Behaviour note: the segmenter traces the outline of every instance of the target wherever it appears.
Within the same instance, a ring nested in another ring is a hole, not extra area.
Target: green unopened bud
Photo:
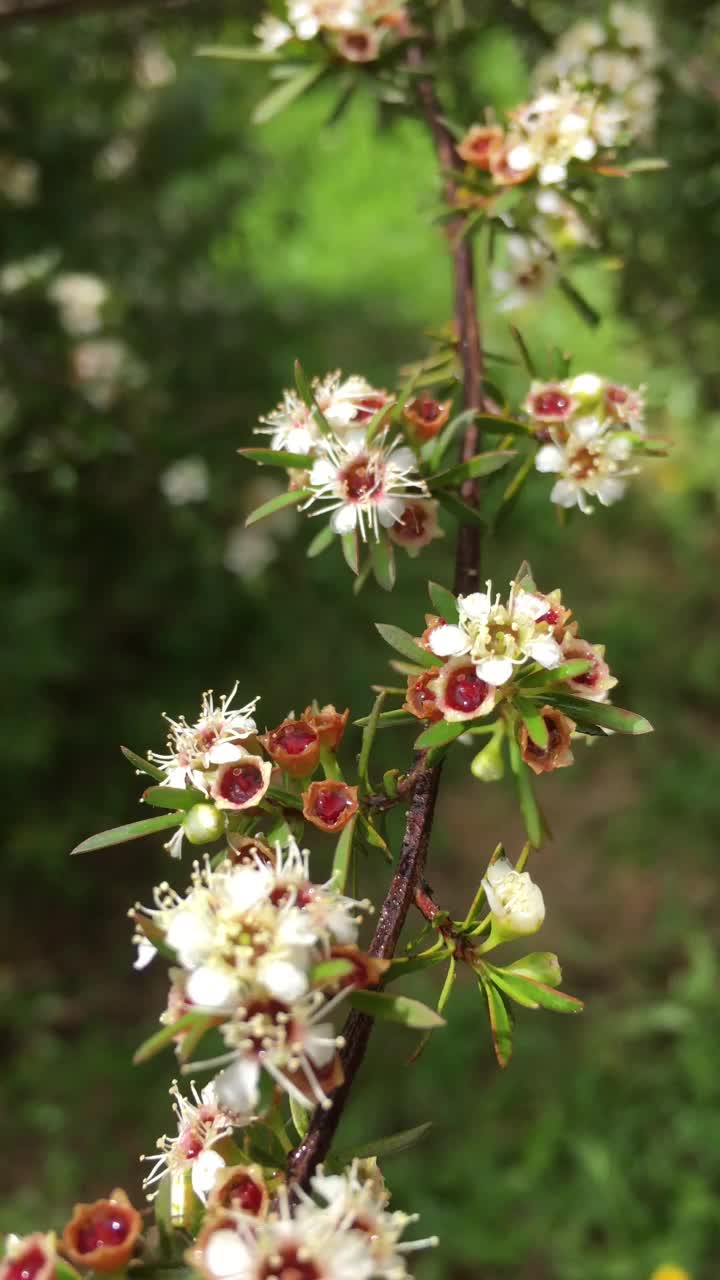
[[[503,734],[494,734],[483,749],[473,758],[470,768],[474,777],[483,782],[491,782],[499,780],[504,776],[504,762],[502,748]]]
[[[482,883],[492,915],[490,936],[480,949],[482,954],[500,943],[537,932],[543,924],[545,913],[543,896],[539,886],[535,885],[528,872],[517,872],[504,856],[490,864]]]
[[[213,805],[209,803],[198,803],[189,810],[184,818],[183,825],[185,836],[191,844],[200,845],[217,840],[223,833],[225,829],[225,822],[223,814]]]

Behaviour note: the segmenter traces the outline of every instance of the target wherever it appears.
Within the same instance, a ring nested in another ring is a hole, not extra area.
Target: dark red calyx
[[[570,397],[564,392],[557,388],[552,388],[537,394],[532,400],[532,410],[535,415],[542,418],[564,418],[570,409],[571,405]]]
[[[230,803],[237,805],[247,804],[263,787],[263,779],[262,774],[258,766],[253,764],[240,764],[229,769],[223,776],[219,788],[220,795]]]
[[[78,1228],[75,1239],[75,1248],[79,1254],[89,1254],[102,1247],[121,1245],[129,1233],[129,1223],[120,1206],[106,1206],[89,1217],[88,1221]]]
[[[478,677],[473,668],[468,666],[452,673],[448,679],[445,691],[445,703],[450,709],[466,713],[478,710],[488,695],[489,687],[485,681]]]
[[[4,1271],[6,1280],[34,1280],[48,1263],[48,1257],[42,1248],[37,1244],[32,1244],[17,1257],[6,1264]]]
[[[321,788],[316,792],[313,809],[316,816],[329,826],[335,825],[340,819],[347,809],[352,806],[352,798],[341,790],[334,788]]]
[[[255,1180],[248,1175],[241,1172],[224,1184],[221,1194],[222,1206],[245,1212],[255,1216],[259,1213],[262,1207],[264,1198],[262,1189]]]
[[[311,746],[316,744],[318,737],[317,732],[303,721],[297,721],[281,727],[272,737],[273,749],[279,749],[290,755],[300,755]]]

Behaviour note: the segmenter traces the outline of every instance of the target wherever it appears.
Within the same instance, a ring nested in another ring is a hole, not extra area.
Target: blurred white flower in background
[[[64,273],[57,276],[48,289],[48,296],[58,306],[62,327],[72,335],[87,335],[96,332],[102,325],[102,309],[109,295],[108,288],[101,279],[94,275],[82,273]]]
[[[40,172],[38,167],[32,160],[19,158],[8,154],[2,154],[0,158],[0,194],[10,202],[19,206],[30,204],[35,200],[39,183]]]
[[[159,43],[152,41],[146,41],[141,44],[136,54],[134,71],[136,83],[142,88],[147,89],[163,88],[174,80],[176,76],[176,68],[174,60]]]
[[[132,168],[136,160],[138,148],[136,142],[130,137],[123,135],[119,135],[108,142],[95,158],[94,169],[96,174],[99,178],[112,180],[121,177]]]
[[[159,485],[168,502],[175,507],[206,500],[209,493],[209,472],[206,462],[199,456],[190,456],[176,460],[159,476]]]

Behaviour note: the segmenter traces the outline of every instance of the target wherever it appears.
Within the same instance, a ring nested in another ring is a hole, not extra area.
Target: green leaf
[[[554,953],[531,953],[505,966],[504,972],[516,974],[544,984],[551,987],[557,987],[563,978],[558,958]]]
[[[467,409],[456,415],[449,421],[436,438],[427,444],[427,460],[431,471],[436,472],[447,449],[458,432],[465,429],[470,423],[478,419],[478,411],[474,409]],[[424,447],[422,452],[424,457],[426,456]]]
[[[564,682],[583,674],[590,669],[593,664],[589,661],[577,659],[566,662],[555,668],[542,672],[542,684],[537,686],[533,685],[523,686],[523,694],[529,694],[536,691],[541,692],[545,687]],[[538,673],[534,671],[531,681],[539,678]]]
[[[428,485],[433,490],[451,488],[458,486],[466,480],[489,475],[505,466],[515,456],[515,451],[496,450],[477,455],[466,461],[434,475],[428,478]]]
[[[207,1015],[194,1011],[189,1011],[172,1024],[166,1025],[143,1042],[133,1056],[133,1063],[137,1065],[146,1061],[170,1044],[179,1032],[189,1031],[200,1022],[205,1022]]]
[[[313,986],[320,987],[331,984],[353,972],[354,967],[351,961],[341,957],[321,961],[310,970],[310,981]]]
[[[447,951],[439,951],[434,954],[395,958],[391,962],[390,966],[383,976],[383,982],[386,984],[411,973],[422,971],[439,963],[447,962],[448,956]]]
[[[135,767],[137,771],[145,774],[157,780],[162,780],[165,776],[164,771],[157,766],[137,754],[125,746],[121,746],[121,751],[125,758]]]
[[[442,746],[450,743],[466,732],[469,726],[469,721],[438,721],[423,731],[415,742],[415,746],[418,750]]]
[[[571,718],[579,722],[587,722],[620,734],[636,736],[653,732],[653,727],[647,719],[640,715],[608,703],[601,703],[569,695],[559,695],[552,692],[547,699],[548,703],[567,713]]]
[[[527,730],[530,739],[540,750],[545,750],[549,743],[549,732],[545,721],[538,708],[532,702],[516,696],[513,700],[513,704]]]
[[[184,811],[179,811],[127,824],[103,831],[84,840],[71,851],[71,855],[89,852],[127,842],[173,827],[179,826],[184,818]]]
[[[312,1109],[312,1103],[308,1100],[307,1105],[302,1105],[295,1095],[291,1094],[289,1099],[290,1103],[290,1111],[293,1124],[299,1140],[302,1142],[306,1136],[309,1129]]]
[[[382,536],[376,540],[370,542],[370,553],[374,576],[377,583],[383,590],[391,591],[395,585],[396,577],[396,571],[394,549],[392,544],[386,536]]]
[[[445,1026],[445,1020],[434,1010],[417,1000],[404,996],[394,996],[386,993],[366,990],[358,990],[350,993],[350,1003],[358,1010],[380,1020],[396,1022],[414,1029],[425,1030]]]
[[[507,1066],[512,1055],[512,1039],[513,1025],[512,1016],[502,995],[493,984],[480,978],[480,986],[486,997],[491,1030],[497,1060],[502,1069]]]
[[[459,615],[457,598],[451,591],[432,581],[428,583],[428,590],[431,601],[438,614],[449,624],[454,624],[458,622]]]
[[[295,794],[284,789],[276,787],[269,787],[266,793],[267,798],[283,807],[301,811],[303,806],[302,799]]]
[[[370,847],[381,849],[388,863],[392,863],[392,854],[386,841],[381,834],[376,828],[372,819],[362,812],[359,814],[363,837]]]
[[[369,776],[369,766],[370,756],[377,728],[378,719],[384,703],[386,695],[384,691],[378,694],[363,732],[360,752],[358,760],[358,776],[365,791],[372,790]]]
[[[291,77],[285,80],[258,103],[251,115],[252,124],[263,124],[267,122],[310,88],[320,77],[326,69],[326,64],[318,63],[308,67],[304,68]]]
[[[508,745],[511,767],[516,779],[520,807],[528,837],[533,846],[537,848],[542,843],[543,833],[543,823],[530,780],[529,770],[522,760],[520,747],[514,735],[510,734],[508,738]]]
[[[257,508],[246,518],[245,524],[247,528],[272,515],[276,512],[289,506],[298,504],[312,495],[313,490],[309,488],[293,490],[277,495]]]
[[[178,1061],[183,1064],[189,1061],[202,1038],[211,1028],[217,1025],[217,1018],[208,1014],[198,1014],[197,1020],[185,1033],[177,1051]]]
[[[333,1159],[343,1168],[355,1158],[364,1158],[373,1157],[384,1158],[407,1151],[415,1146],[427,1136],[433,1124],[428,1121],[415,1127],[353,1147],[346,1148],[336,1154],[333,1152]]]
[[[359,539],[356,531],[353,530],[345,534],[341,535],[341,544],[344,558],[348,566],[356,576],[359,572]]]
[[[201,46],[195,50],[196,56],[214,59],[234,60],[246,62],[266,62],[270,63],[278,61],[278,53],[268,52],[257,46],[244,47],[238,46],[220,46]]]
[[[597,311],[566,276],[560,276],[557,282],[559,287],[565,296],[581,317],[590,327],[596,328],[601,322],[601,316]]]
[[[353,843],[356,821],[356,816],[353,816],[339,835],[333,858],[332,869],[332,878],[333,884],[337,891],[341,893],[345,892],[351,863]]]
[[[507,434],[518,434],[526,436],[533,434],[529,423],[515,418],[510,418],[503,414],[496,415],[490,414],[482,414],[477,417],[478,426],[488,431],[495,432],[502,435]]]
[[[538,375],[535,364],[525,341],[519,329],[513,325],[509,325],[510,333],[518,349],[522,363],[528,375],[532,379],[536,379]]]
[[[307,470],[311,467],[314,460],[310,455],[297,454],[283,451],[278,451],[267,448],[241,448],[237,452],[245,458],[258,464],[282,467],[288,469],[298,469]]]
[[[307,549],[306,554],[308,558],[314,558],[319,555],[331,545],[335,537],[332,527],[328,524],[320,529],[320,530],[312,539]]]
[[[378,632],[387,643],[404,657],[428,669],[437,665],[437,659],[420,645],[406,632],[400,628],[391,624],[377,623],[375,625]]]
[[[468,504],[454,493],[440,488],[437,492],[437,499],[446,511],[462,524],[470,524],[478,526],[483,530],[487,528],[487,522],[477,509]]]
[[[541,1006],[551,1011],[565,1013],[578,1013],[584,1010],[583,1002],[551,987],[519,974],[509,974],[505,970],[492,967],[492,979],[509,997],[525,1007],[536,1009]]]
[[[143,793],[142,800],[152,806],[164,809],[176,809],[188,810],[198,803],[208,803],[208,798],[204,793],[193,788],[176,788],[159,786],[146,789]]]
[[[417,722],[415,717],[400,708],[381,713],[378,717],[377,728],[390,727],[397,724]],[[351,723],[358,727],[363,727],[368,724],[370,717],[366,716]]]

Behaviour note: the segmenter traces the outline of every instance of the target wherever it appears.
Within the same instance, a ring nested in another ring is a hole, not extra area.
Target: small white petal
[[[337,469],[331,462],[326,459],[319,459],[314,463],[310,473],[310,484],[313,486],[321,486],[332,483],[335,479],[337,474]]]
[[[592,159],[596,153],[597,148],[592,138],[588,137],[579,140],[576,144],[573,150],[574,157],[583,161],[588,161]]]
[[[572,425],[571,430],[573,439],[583,444],[587,444],[601,436],[605,429],[605,424],[602,420],[595,416],[588,416],[577,420]]]
[[[570,392],[574,395],[581,396],[593,397],[598,395],[602,389],[603,383],[601,378],[595,374],[585,373],[572,378],[569,385]]]
[[[385,528],[389,528],[400,520],[406,505],[404,499],[388,497],[381,500],[377,505],[379,522]]]
[[[487,620],[491,607],[491,599],[488,593],[475,592],[460,598],[459,603],[461,613],[474,621],[483,622]]]
[[[556,473],[561,471],[564,466],[564,456],[563,452],[557,445],[551,444],[546,444],[539,449],[535,460],[535,466],[537,471],[543,473]]]
[[[539,636],[527,646],[528,655],[545,669],[552,669],[560,664],[563,656],[561,648],[551,636]]]
[[[149,939],[142,937],[137,944],[137,956],[132,968],[136,970],[142,970],[150,964],[157,952],[156,948]]]
[[[339,507],[332,515],[330,523],[335,533],[342,535],[351,532],[355,529],[357,520],[357,508],[353,505],[347,505]]]
[[[218,764],[234,762],[242,757],[245,753],[243,749],[239,746],[230,742],[220,742],[212,748],[207,754],[207,758],[211,764]]]
[[[625,481],[610,476],[599,481],[595,488],[595,492],[602,505],[608,506],[621,499],[625,491]]]
[[[558,163],[548,163],[540,167],[538,174],[538,180],[543,185],[553,185],[564,181],[567,176],[567,169],[565,165]]]
[[[273,875],[270,867],[237,867],[227,881],[226,890],[229,901],[238,912],[246,912],[269,896],[273,885]]]
[[[296,1000],[306,992],[308,985],[308,979],[304,972],[288,961],[271,957],[266,960],[260,961],[257,972],[259,981],[275,999],[285,1002],[290,1003]]]
[[[226,1007],[232,1000],[236,993],[236,986],[231,977],[209,966],[201,966],[190,974],[187,984],[187,995],[192,1003],[202,1008],[209,1008],[213,1009]]]
[[[535,157],[531,148],[523,144],[519,144],[511,149],[507,156],[507,163],[510,168],[516,171],[521,172],[533,168],[535,163]]]
[[[561,479],[554,485],[550,496],[553,503],[565,508],[571,508],[575,505],[581,505],[580,501],[581,491],[573,481],[565,479]]]
[[[250,1116],[256,1111],[259,1100],[258,1082],[259,1084],[260,1066],[256,1059],[248,1056],[239,1059],[219,1074],[214,1081],[217,1100],[222,1107],[244,1116]]]
[[[446,624],[436,628],[432,631],[428,641],[430,650],[438,656],[443,657],[455,656],[466,652],[469,647],[468,639],[462,630],[454,625]]]
[[[256,1273],[256,1261],[250,1248],[241,1238],[237,1232],[229,1228],[222,1228],[212,1232],[204,1252],[204,1270],[219,1280],[244,1280]]]
[[[223,1157],[216,1151],[211,1149],[202,1152],[192,1163],[191,1178],[191,1183],[196,1195],[204,1203],[208,1195],[214,1186],[218,1172],[226,1166]]]
[[[478,676],[487,683],[494,686],[500,686],[506,683],[512,676],[514,667],[511,659],[491,657],[480,661],[475,668]]]

